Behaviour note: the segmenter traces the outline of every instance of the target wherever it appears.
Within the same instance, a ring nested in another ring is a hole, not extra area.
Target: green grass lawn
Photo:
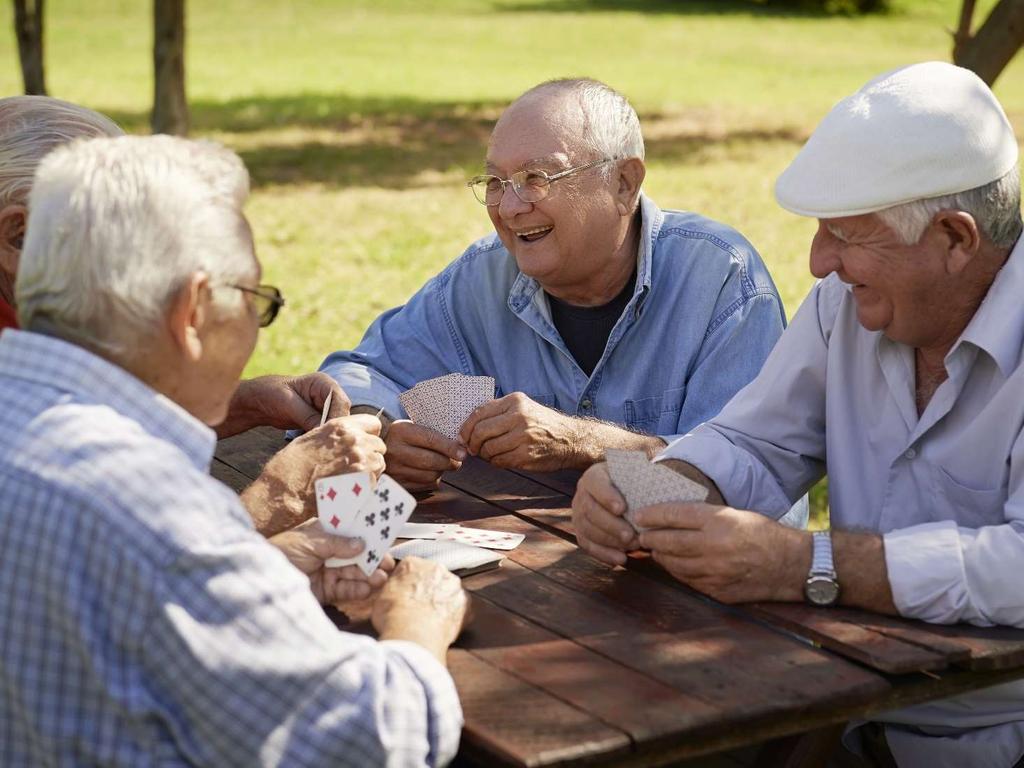
[[[285,3],[268,0],[189,2],[187,69],[195,135],[216,138],[239,152],[252,172],[254,191],[249,209],[268,282],[280,285],[289,303],[279,320],[262,338],[247,373],[311,371],[329,350],[353,346],[376,313],[404,299],[490,226],[485,213],[461,182],[481,167],[486,137],[503,104],[533,84],[557,76],[590,75],[624,91],[639,110],[648,144],[648,191],[662,206],[695,210],[736,226],[760,249],[792,314],[811,285],[805,255],[814,224],[779,210],[771,197],[772,184],[822,115],[839,99],[884,69],[926,59],[948,59],[959,0],[897,0],[888,15],[853,18],[765,10],[745,0],[312,0]],[[132,131],[146,132],[151,95],[151,4],[125,0],[51,0],[47,5],[47,70],[50,93],[109,113]],[[1024,63],[1015,60],[995,87],[1015,124],[1024,131]],[[0,92],[18,93],[21,85],[10,22],[0,32]],[[995,0],[981,0],[977,13],[980,19]]]

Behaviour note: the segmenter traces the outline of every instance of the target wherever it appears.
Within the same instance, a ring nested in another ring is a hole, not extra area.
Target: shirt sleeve
[[[728,402],[720,413],[666,447],[658,459],[680,459],[693,465],[714,481],[729,505],[758,512],[780,519],[825,472],[825,386],[828,357],[828,332],[821,319],[834,320],[834,301],[822,301],[822,283],[817,284],[768,356],[760,373]]]
[[[465,343],[457,329],[448,292],[461,262],[456,262],[431,280],[412,297],[406,305],[386,311],[374,321],[355,350],[335,352],[326,358],[319,369],[334,377],[345,391],[353,404],[363,404],[385,409],[386,414],[394,418],[406,417],[398,398],[401,393],[423,380],[453,372],[471,373]]]
[[[306,580],[277,550],[254,534],[240,535],[236,540],[206,547],[203,551],[184,554],[164,574],[165,594],[158,597],[145,639],[146,677],[156,708],[182,751],[193,764],[233,766],[276,765],[307,766],[432,766],[446,764],[456,753],[463,719],[453,681],[445,668],[424,649],[403,641],[377,642],[370,638],[338,631],[316,603]]]
[[[1006,523],[974,529],[961,527],[954,521],[933,522],[891,531],[884,536],[885,559],[894,602],[900,615],[933,623],[947,624],[965,622],[981,626],[1003,625],[1024,628],[1024,590],[1008,587],[1019,582],[1024,561],[1024,435],[1018,437],[1011,454],[1008,494],[1004,509]]]

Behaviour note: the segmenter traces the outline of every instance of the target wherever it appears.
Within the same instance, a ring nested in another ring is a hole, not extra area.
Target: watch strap
[[[830,531],[826,530],[813,532],[812,562],[809,576],[825,575],[835,579],[836,575],[834,565],[833,552]]]

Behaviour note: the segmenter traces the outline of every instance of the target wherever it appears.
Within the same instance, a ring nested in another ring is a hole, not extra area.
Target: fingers
[[[644,530],[639,536],[641,546],[657,554],[668,556],[688,558],[701,558],[705,551],[705,538],[703,532],[679,529],[665,529]]]
[[[700,503],[691,503],[675,502],[655,505],[638,510],[636,519],[639,526],[652,529],[669,528],[699,530],[703,527],[708,517],[721,507]]]
[[[335,425],[339,428],[352,429],[362,431],[372,435],[378,436],[381,434],[382,426],[380,419],[374,415],[368,414],[357,414],[353,415],[348,415],[338,419]],[[332,410],[335,405],[332,399]]]
[[[625,551],[637,543],[635,531],[627,521],[609,511],[584,489],[578,489],[573,501],[573,518],[576,528],[577,536],[591,543],[620,551]]]
[[[304,533],[308,538],[311,549],[314,555],[322,561],[332,558],[340,558],[345,559],[357,556],[364,548],[364,541],[360,538],[353,538],[329,534],[318,526],[310,526],[304,529]]]
[[[608,471],[607,464],[602,462],[594,465],[586,472],[581,480],[581,486],[592,496],[596,503],[614,515],[621,516],[625,514],[627,507],[625,500],[622,495],[612,482]]]
[[[505,412],[509,405],[508,396],[484,403],[472,412],[463,424],[460,430],[460,439],[463,444],[469,447],[473,439],[473,435],[480,423]],[[475,448],[470,450],[475,453]]]
[[[456,441],[448,438],[436,431],[406,420],[400,420],[392,423],[388,436],[388,443],[393,439],[420,448],[435,452],[457,461],[465,460],[466,450]]]

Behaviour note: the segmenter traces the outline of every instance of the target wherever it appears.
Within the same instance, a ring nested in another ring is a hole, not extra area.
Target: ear
[[[192,273],[188,279],[171,298],[166,315],[166,326],[175,345],[189,362],[195,362],[202,358],[203,346],[202,342],[204,330],[209,316],[209,276],[204,272]]]
[[[16,273],[25,236],[27,220],[27,207],[21,204],[10,204],[0,209],[0,272],[4,273],[12,279]]]
[[[931,224],[940,238],[945,253],[946,269],[949,274],[958,274],[968,266],[981,249],[982,238],[974,217],[966,212],[954,210],[941,211],[934,216]]]
[[[617,208],[621,216],[629,216],[635,211],[642,183],[645,177],[646,171],[643,161],[638,158],[629,158],[618,163],[617,187],[615,192]]]

